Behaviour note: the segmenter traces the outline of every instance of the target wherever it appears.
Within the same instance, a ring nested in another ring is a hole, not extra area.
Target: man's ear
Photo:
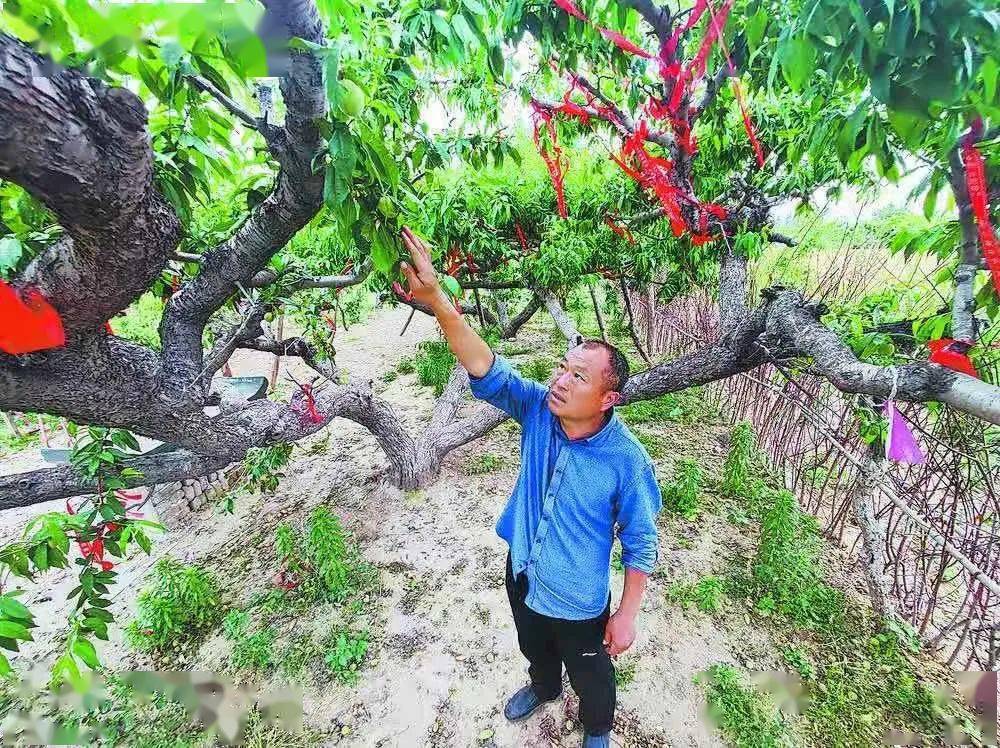
[[[601,410],[606,411],[620,402],[622,399],[621,393],[613,391],[609,391],[603,394],[602,401]]]

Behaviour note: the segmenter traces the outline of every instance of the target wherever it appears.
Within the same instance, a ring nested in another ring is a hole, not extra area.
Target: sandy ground
[[[162,554],[197,561],[217,571],[233,602],[268,586],[273,567],[259,561],[256,544],[270,547],[277,522],[301,520],[314,505],[327,504],[355,534],[365,557],[380,568],[384,594],[374,602],[371,618],[375,636],[373,652],[356,687],[313,681],[305,685],[305,722],[327,735],[323,743],[350,746],[525,746],[580,745],[572,689],[521,724],[510,724],[501,716],[505,697],[526,682],[526,665],[518,652],[503,583],[504,545],[492,529],[517,476],[518,432],[507,423],[485,439],[450,454],[439,479],[424,491],[403,494],[379,479],[385,461],[373,438],[357,424],[336,420],[324,449],[322,433],[301,445],[276,495],[239,497],[234,515],[220,514],[210,506],[156,541],[152,558],[140,554],[122,564],[112,609],[121,622],[131,618],[137,593],[150,567]],[[713,663],[724,661],[755,669],[772,669],[774,645],[748,625],[725,631],[717,621],[695,612],[682,614],[664,598],[669,583],[722,570],[735,552],[749,543],[732,524],[707,514],[695,527],[663,517],[659,568],[649,583],[635,646],[618,661],[635,672],[632,682],[620,689],[615,746],[720,746],[701,716],[704,696],[692,677]],[[433,401],[430,390],[416,386],[414,375],[402,375],[389,384],[380,378],[422,340],[438,335],[434,322],[418,314],[402,338],[399,334],[409,310],[382,310],[338,339],[337,363],[353,375],[369,377],[412,427],[428,417]],[[74,584],[71,572],[56,570],[29,586],[24,599],[41,623],[34,643],[15,659],[15,667],[30,659],[46,659],[57,649],[65,622],[65,595]],[[716,468],[722,458],[721,428],[666,425],[670,455],[657,463],[663,479],[670,476],[672,461],[688,455]],[[0,515],[0,538],[14,540],[32,516],[62,506],[57,502]],[[470,455],[485,450],[504,457],[507,463],[497,473],[469,476],[460,469]],[[112,642],[103,646],[102,657],[111,667],[131,668],[141,664],[123,645],[119,627],[113,627]],[[226,653],[220,636],[214,636],[186,665],[192,671],[214,667]],[[273,359],[264,353],[234,358],[234,374],[268,374]],[[528,337],[544,348],[552,340],[546,322],[539,320]],[[31,455],[20,454],[2,464],[12,472],[31,464]],[[620,593],[622,576],[614,575],[615,597]]]

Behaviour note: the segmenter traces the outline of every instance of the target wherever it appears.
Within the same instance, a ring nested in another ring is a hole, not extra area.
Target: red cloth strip
[[[0,280],[0,350],[11,355],[17,355],[59,347],[65,345],[65,333],[61,319],[56,311],[37,289],[29,288],[18,292],[4,281]]]
[[[638,46],[619,33],[607,28],[598,27],[599,33],[622,50],[633,55],[648,59],[653,59],[653,55]]]
[[[553,0],[553,3],[558,7],[570,15],[575,17],[585,22],[589,22],[589,18],[570,0]]]
[[[971,205],[976,221],[982,255],[991,274],[996,293],[1000,297],[1000,247],[990,220],[987,183],[984,159],[975,144],[976,139],[981,135],[982,121],[977,119],[967,135],[963,137],[960,150],[965,172],[967,188]]]

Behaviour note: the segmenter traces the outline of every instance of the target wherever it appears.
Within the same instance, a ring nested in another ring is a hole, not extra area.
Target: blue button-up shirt
[[[547,388],[516,373],[507,360],[495,354],[493,366],[483,378],[470,377],[472,393],[509,414],[522,426],[520,474],[513,492],[496,525],[497,534],[509,544],[514,575],[525,572],[529,582],[526,605],[542,615],[569,620],[582,620],[602,614],[610,592],[610,557],[616,527],[622,546],[624,566],[651,573],[659,553],[655,517],[662,503],[651,460],[641,445],[614,413],[597,433],[582,439],[570,440],[547,405]]]

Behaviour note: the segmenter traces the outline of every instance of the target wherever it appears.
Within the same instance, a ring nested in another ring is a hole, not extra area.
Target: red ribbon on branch
[[[65,334],[62,322],[58,313],[38,290],[33,288],[24,289],[20,293],[5,282],[0,279],[0,350],[11,355],[19,355],[63,346],[65,342]]]
[[[515,222],[515,231],[522,249],[523,255],[528,255],[530,251],[525,233],[519,222]]]
[[[551,112],[547,111],[536,102],[532,100],[533,138],[535,146],[546,165],[556,194],[558,215],[564,219],[568,218],[564,192],[564,180],[569,164],[561,149],[558,145],[558,139]],[[540,132],[543,121],[547,131],[552,151],[551,155],[541,141]]]
[[[618,223],[610,213],[603,218],[605,224],[616,234],[627,241],[630,244],[635,244],[636,242],[628,227],[623,224]]]
[[[1000,246],[991,224],[988,203],[989,199],[984,159],[975,144],[982,134],[983,125],[981,118],[976,118],[969,131],[962,139],[960,151],[963,164],[965,169],[966,183],[972,210],[975,217],[982,255],[991,274],[996,293],[1000,297]]]
[[[927,344],[931,352],[929,360],[953,370],[979,379],[979,374],[966,352],[971,346],[966,341],[958,341],[948,338],[943,338],[936,340],[931,340]]]

